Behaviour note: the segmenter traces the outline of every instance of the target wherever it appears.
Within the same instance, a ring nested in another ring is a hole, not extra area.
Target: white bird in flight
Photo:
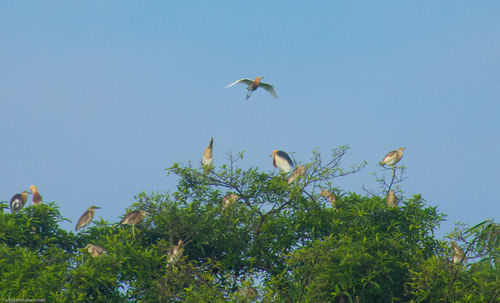
[[[253,80],[245,78],[241,79],[238,80],[228,85],[227,88],[232,86],[236,84],[242,83],[248,85],[247,89],[248,91],[246,97],[247,100],[251,95],[258,87],[262,87],[263,88],[273,96],[273,97],[278,98],[278,97],[274,89],[273,85],[259,81],[264,77],[258,76],[260,77],[257,77]]]

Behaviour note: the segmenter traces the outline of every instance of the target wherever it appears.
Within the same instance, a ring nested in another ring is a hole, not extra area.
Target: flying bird
[[[237,202],[235,201],[241,197],[235,193],[231,193],[229,194],[228,194],[224,197],[222,203],[223,201],[223,209],[225,209],[230,206]]]
[[[144,219],[148,212],[147,212],[143,210],[136,210],[130,212],[121,220],[120,224],[124,225],[122,224],[132,225],[133,236],[134,235],[135,237],[135,225],[141,223]]]
[[[327,190],[323,189],[320,194],[322,196],[326,198],[328,198],[333,208],[336,209],[336,207],[335,203],[336,199],[334,195],[330,192]]]
[[[453,263],[456,264],[461,264],[463,261],[465,257],[465,253],[461,247],[455,242],[452,242],[452,245],[454,250],[453,259]]]
[[[105,255],[107,255],[107,251],[102,247],[98,245],[91,244],[87,244],[84,248],[85,249],[90,253],[93,258],[94,256],[94,258],[104,254]]]
[[[79,219],[75,228],[75,231],[77,231],[83,227],[85,227],[89,225],[93,219],[95,214],[95,209],[101,209],[100,207],[94,206],[90,206],[81,216]]]
[[[227,88],[232,86],[236,84],[242,83],[248,85],[246,99],[250,99],[249,98],[254,91],[259,87],[263,88],[273,96],[273,97],[278,98],[277,94],[275,93],[273,85],[267,83],[261,82],[261,78],[262,80],[264,78],[260,76],[258,77],[257,77],[253,80],[245,78],[241,79],[238,80],[228,85]]]
[[[290,170],[294,167],[294,163],[293,162],[287,153],[283,151],[273,150],[272,154],[273,160],[273,166],[278,168],[282,171],[286,173],[290,172]]]
[[[397,207],[398,205],[398,200],[396,196],[395,195],[395,191],[393,190],[391,190],[387,196],[386,198],[386,202],[387,206],[392,207]]]
[[[302,165],[295,168],[290,175],[288,179],[288,184],[290,184],[296,180],[304,175],[306,171],[306,169],[304,165]]]
[[[27,201],[28,195],[31,193],[27,191],[23,191],[23,192],[16,194],[12,197],[10,201],[10,205],[11,213],[14,213],[23,208]]]
[[[42,203],[43,201],[43,199],[38,190],[36,186],[34,185],[32,185],[28,188],[31,190],[32,194],[33,204],[38,205]]]
[[[212,166],[213,162],[212,149],[213,151],[213,137],[212,137],[208,146],[205,148],[202,159],[202,164],[204,168],[209,168]]]
[[[396,150],[390,151],[379,164],[382,166],[393,166],[400,161],[403,156],[403,150],[407,149],[403,147],[401,147]]]
[[[182,257],[184,249],[184,244],[182,240],[180,239],[178,242],[178,244],[173,246],[168,252],[167,257],[167,263],[172,264],[177,263]]]

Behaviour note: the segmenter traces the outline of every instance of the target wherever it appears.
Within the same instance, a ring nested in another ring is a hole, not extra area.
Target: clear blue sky
[[[350,145],[351,149],[344,163],[346,167],[366,160],[369,166],[357,174],[338,181],[342,189],[361,192],[361,186],[376,187],[370,172],[381,172],[377,164],[387,152],[400,146],[408,147],[402,162],[407,168],[408,179],[401,186],[406,194],[422,193],[427,202],[448,215],[448,222],[442,225],[441,233],[449,232],[457,221],[473,224],[485,219],[500,219],[500,1],[365,1],[356,3],[333,1],[0,1],[0,173],[0,200],[7,200],[33,183],[37,185],[46,201],[57,201],[65,217],[73,220],[73,224],[63,223],[64,228],[72,228],[85,209],[93,204],[103,207],[96,215],[115,223],[134,200],[133,196],[142,191],[173,190],[175,177],[166,178],[164,169],[176,162],[198,164],[210,137],[214,137],[214,160],[216,165],[225,162],[227,151],[246,151],[247,159],[241,163],[272,171],[271,151],[278,148],[293,153],[298,161],[307,161],[316,147],[323,153],[338,145]],[[263,90],[259,90],[246,102],[244,86],[223,88],[238,78],[260,76],[275,86],[279,99],[274,99]]]

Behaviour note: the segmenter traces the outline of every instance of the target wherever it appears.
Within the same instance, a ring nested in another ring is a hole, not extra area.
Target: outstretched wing
[[[278,98],[277,94],[275,93],[273,85],[266,83],[264,83],[260,82],[260,87],[264,88],[266,91],[270,93],[273,97]]]
[[[241,79],[240,79],[232,83],[225,87],[227,88],[232,86],[236,84],[243,83],[247,85],[250,85],[253,81],[253,80],[245,78]]]

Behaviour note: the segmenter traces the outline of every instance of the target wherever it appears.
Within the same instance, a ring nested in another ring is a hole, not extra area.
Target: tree
[[[499,226],[490,220],[469,229],[459,229],[449,238],[463,245],[467,253],[466,263],[453,266],[449,241],[436,239],[434,233],[445,216],[432,207],[428,207],[419,194],[401,202],[398,207],[388,207],[385,202],[385,188],[380,196],[373,193],[363,196],[334,187],[336,178],[357,172],[364,167],[364,163],[345,169],[340,166],[348,147],[334,149],[326,161],[315,151],[310,162],[303,164],[307,172],[289,184],[287,174],[264,171],[254,167],[243,169],[237,163],[245,154],[231,155],[227,164],[209,170],[176,163],[166,171],[179,179],[176,190],[168,192],[139,193],[130,210],[145,210],[150,214],[133,228],[100,220],[78,235],[62,230],[58,225],[63,219],[55,203],[28,207],[15,214],[0,214],[0,298],[42,298],[51,302],[358,302],[473,302],[481,297],[482,302],[493,302],[498,296]],[[107,253],[91,256],[87,244],[100,245]],[[393,169],[390,186],[403,180],[394,180],[397,171]],[[481,296],[474,295],[474,291],[481,291]]]

